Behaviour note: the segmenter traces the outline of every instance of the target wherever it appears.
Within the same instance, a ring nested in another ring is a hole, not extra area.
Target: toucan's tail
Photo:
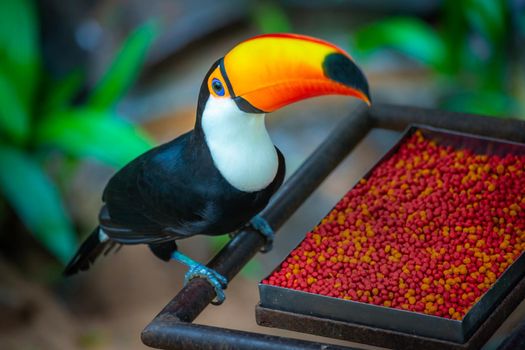
[[[102,254],[106,255],[117,243],[111,240],[106,236],[101,242],[100,230],[98,226],[95,229],[82,244],[75,255],[66,267],[63,273],[66,276],[70,276],[79,272],[87,270],[94,262],[98,256]]]

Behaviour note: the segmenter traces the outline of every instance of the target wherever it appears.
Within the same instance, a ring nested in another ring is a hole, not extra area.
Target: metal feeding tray
[[[345,322],[417,336],[461,344],[466,343],[474,333],[525,274],[525,254],[521,254],[519,258],[508,268],[461,320],[455,320],[426,314],[331,297],[259,283],[261,309],[315,317],[331,320]],[[408,138],[417,131],[421,131],[425,138],[435,141],[439,145],[450,146],[456,149],[469,149],[475,153],[488,155],[525,154],[525,145],[507,141],[416,125],[408,127],[394,147],[387,152],[364,177],[368,178],[377,166],[392,156]]]

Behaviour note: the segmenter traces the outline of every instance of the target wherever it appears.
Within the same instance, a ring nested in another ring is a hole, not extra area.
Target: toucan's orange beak
[[[223,68],[226,74],[231,95],[236,101],[238,105],[251,107],[256,111],[270,112],[297,101],[312,97],[331,94],[350,95],[358,98],[370,105],[371,101],[366,77],[346,52],[331,44],[315,38],[292,34],[271,34],[254,37],[237,45],[224,57]]]

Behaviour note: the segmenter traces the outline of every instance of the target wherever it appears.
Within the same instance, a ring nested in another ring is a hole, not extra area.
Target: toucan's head
[[[233,101],[240,111],[259,114],[274,111],[289,104],[311,97],[333,94],[354,96],[370,104],[371,101],[366,77],[348,54],[334,45],[316,38],[293,34],[269,34],[254,37],[240,43],[212,66],[203,83],[199,99],[199,113],[204,109],[209,99]]]
[[[272,34],[254,37],[239,44],[213,65],[204,80],[200,90],[195,135],[203,135],[215,166],[226,180],[234,187],[241,191],[250,192],[262,190],[275,180],[279,167],[278,155],[265,127],[264,118],[265,114],[297,101],[316,96],[332,94],[348,95],[356,97],[370,104],[370,99],[367,80],[348,54],[332,44],[314,38],[291,34]]]

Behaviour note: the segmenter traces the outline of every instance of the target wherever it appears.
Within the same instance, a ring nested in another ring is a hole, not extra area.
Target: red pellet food
[[[470,150],[441,146],[425,138],[418,130],[402,144],[396,153],[376,167],[367,180],[363,178],[307,236],[274,273],[262,283],[323,295],[461,320],[468,311],[525,249],[525,155],[490,156],[476,154]]]

